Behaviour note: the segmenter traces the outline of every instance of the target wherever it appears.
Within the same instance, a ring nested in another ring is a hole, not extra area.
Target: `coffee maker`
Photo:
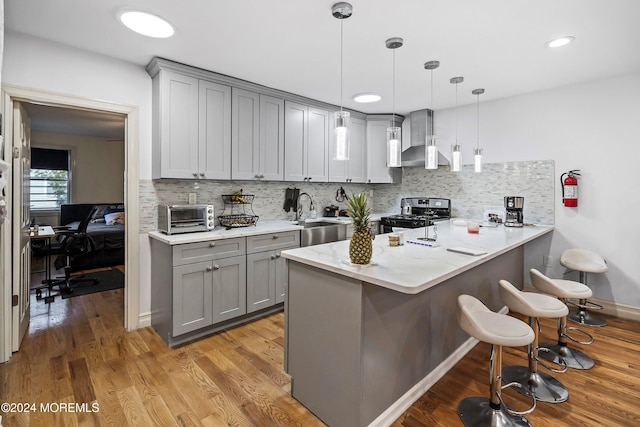
[[[504,205],[506,209],[506,218],[504,226],[509,227],[523,227],[524,223],[523,218],[523,213],[524,197],[512,196],[504,196]]]

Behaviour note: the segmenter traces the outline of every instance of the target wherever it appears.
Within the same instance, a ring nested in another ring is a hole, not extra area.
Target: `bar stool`
[[[560,259],[560,264],[565,267],[579,272],[579,281],[587,287],[587,273],[603,273],[608,271],[606,261],[598,254],[589,250],[572,248],[562,252]],[[587,312],[587,307],[598,310],[603,310],[602,305],[596,304],[585,299],[580,299],[577,310],[571,311],[567,318],[571,321],[583,325],[599,327],[608,325],[605,319],[593,315]]]
[[[593,343],[593,337],[585,331],[574,327],[567,327],[567,318],[564,316],[558,320],[558,344],[544,343],[540,344],[540,347],[548,348],[551,352],[543,352],[540,356],[554,363],[560,364],[560,358],[562,358],[568,367],[576,369],[591,369],[595,364],[592,358],[583,352],[567,345],[567,338],[576,343],[586,345]],[[586,286],[579,282],[561,279],[550,279],[535,269],[531,269],[530,274],[532,285],[541,292],[558,297],[566,305],[566,298],[575,298],[584,299],[589,298],[592,294],[591,290]],[[580,341],[572,337],[567,333],[571,330],[576,331],[587,336],[590,341]]]
[[[536,405],[536,400],[532,396],[532,406],[524,411],[516,411],[505,404],[502,398],[501,390],[506,387],[521,387],[520,383],[512,383],[501,386],[502,346],[523,346],[531,343],[535,335],[532,329],[525,323],[518,319],[491,311],[480,301],[472,296],[463,294],[458,297],[458,323],[465,332],[478,340],[491,344],[490,367],[490,397],[476,396],[464,398],[459,404],[458,409],[459,417],[466,426],[532,426],[524,416],[534,410]]]
[[[538,363],[554,373],[563,373],[567,371],[566,363],[560,358],[560,370],[550,367],[538,358],[539,351],[549,352],[549,348],[539,348],[538,343],[540,327],[539,318],[560,318],[568,315],[568,309],[566,305],[552,296],[531,292],[522,292],[506,280],[499,280],[501,298],[511,310],[528,316],[529,326],[534,330],[534,338],[532,343],[528,345],[528,356],[529,366],[505,366],[502,370],[502,380],[508,383],[515,382],[522,384],[523,388],[516,391],[525,393],[532,393],[536,400],[553,403],[565,402],[568,398],[569,393],[566,387],[558,380],[549,374],[538,371]]]

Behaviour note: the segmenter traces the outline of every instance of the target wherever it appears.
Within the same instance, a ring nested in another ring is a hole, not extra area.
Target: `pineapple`
[[[349,252],[351,263],[356,264],[369,264],[372,256],[372,237],[370,231],[370,217],[371,209],[367,206],[368,202],[365,194],[361,193],[357,195],[353,194],[348,200],[348,205],[347,214],[352,219],[354,230],[350,241]]]

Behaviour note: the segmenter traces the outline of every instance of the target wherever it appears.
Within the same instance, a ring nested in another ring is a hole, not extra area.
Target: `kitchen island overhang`
[[[365,426],[379,421],[397,402],[406,401],[406,395],[428,376],[441,377],[447,371],[437,372],[453,357],[461,358],[460,349],[470,338],[457,326],[455,298],[463,292],[481,298],[493,311],[503,309],[497,287],[498,280],[505,279],[522,288],[525,244],[552,231],[552,226],[538,226],[519,229],[483,229],[479,235],[467,235],[466,228],[439,224],[440,247],[432,248],[408,244],[400,247],[389,247],[384,234],[374,241],[373,265],[352,267],[348,262],[348,241],[282,252],[289,262],[289,288],[285,302],[285,368],[292,378],[292,395],[330,426]],[[446,251],[452,246],[483,248],[487,253],[478,257]],[[408,240],[418,237],[423,230],[406,231]]]

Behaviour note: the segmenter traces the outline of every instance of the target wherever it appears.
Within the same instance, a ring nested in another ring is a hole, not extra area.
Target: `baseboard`
[[[603,306],[603,310],[599,310],[594,313],[600,312],[604,314],[613,316],[618,318],[640,322],[640,307],[637,307],[595,298],[589,298],[589,301]],[[525,285],[524,291],[529,292],[538,292],[537,289],[530,285]]]
[[[470,338],[436,368],[407,392],[372,422],[369,425],[369,427],[385,427],[390,425],[396,420],[447,373],[459,361],[479,342],[474,338]]]
[[[149,326],[151,326],[151,312],[148,312],[144,313],[140,313],[138,323],[138,328],[143,328]]]
[[[396,401],[373,421],[367,427],[385,427],[390,425],[395,421],[447,373],[479,342],[476,338],[470,337],[447,358],[424,378],[415,385]],[[508,309],[505,305],[498,313],[504,314],[508,313]]]

